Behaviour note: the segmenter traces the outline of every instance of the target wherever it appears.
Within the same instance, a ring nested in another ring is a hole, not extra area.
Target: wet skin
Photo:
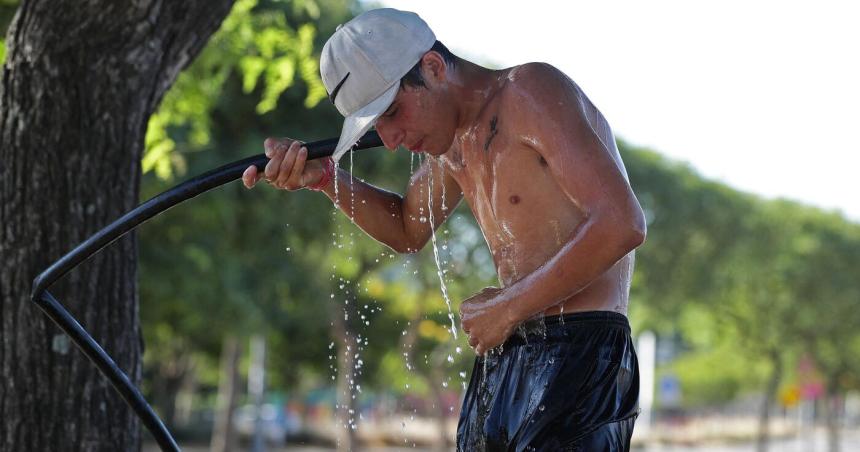
[[[428,52],[421,61],[426,87],[403,87],[385,114],[376,122],[376,128],[389,150],[402,146],[429,156],[411,178],[404,196],[381,190],[365,183],[338,176],[340,198],[336,200],[332,181],[322,190],[368,234],[399,252],[417,252],[431,239],[431,223],[419,219],[427,216],[428,195],[433,198],[433,228],[442,223],[460,200],[465,199],[480,225],[496,265],[501,287],[488,288],[460,303],[462,326],[478,355],[502,343],[520,323],[541,313],[548,315],[605,309],[626,314],[634,250],[646,237],[643,213],[627,182],[609,125],[570,78],[548,65],[534,63],[498,71],[487,70],[461,59],[451,67],[435,52]],[[317,183],[322,176],[321,162],[306,162],[299,143],[286,139],[267,139],[265,149],[272,160],[262,176],[251,166],[242,177],[247,187],[264,178],[276,187],[292,190]],[[360,202],[350,203],[350,190]],[[442,207],[443,192],[447,209]]]

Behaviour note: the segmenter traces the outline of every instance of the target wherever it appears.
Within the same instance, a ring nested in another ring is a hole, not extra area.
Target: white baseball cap
[[[393,101],[399,89],[401,79],[436,42],[435,35],[429,27],[417,14],[389,8],[367,11],[343,25],[339,26],[323,47],[320,62],[321,77],[331,100],[345,119],[341,134],[333,158],[337,161],[350,148],[373,126],[380,115],[386,111]]]

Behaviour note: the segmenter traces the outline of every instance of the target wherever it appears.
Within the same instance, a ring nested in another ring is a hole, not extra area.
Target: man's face
[[[433,79],[425,75],[425,87],[402,86],[392,103],[383,115],[376,121],[376,128],[386,147],[393,150],[401,145],[413,152],[426,152],[432,155],[441,155],[448,151],[453,141],[457,119],[456,110],[449,98],[444,80]]]

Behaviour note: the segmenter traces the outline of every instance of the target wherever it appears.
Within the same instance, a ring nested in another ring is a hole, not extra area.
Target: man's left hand
[[[511,335],[515,326],[509,317],[507,304],[501,296],[503,290],[495,287],[488,287],[462,302],[460,308],[461,323],[464,331],[469,337],[469,344],[479,356],[483,356],[487,351],[501,344]]]

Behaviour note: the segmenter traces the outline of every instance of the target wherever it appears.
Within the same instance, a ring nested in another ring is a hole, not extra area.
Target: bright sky
[[[443,0],[427,1],[381,0],[383,5],[417,12],[453,52],[476,62],[504,67],[530,61],[550,62],[573,78],[607,117],[619,137],[689,163],[708,178],[720,180],[736,188],[769,197],[786,197],[829,209],[839,209],[854,221],[860,221],[860,185],[857,174],[860,155],[857,133],[860,119],[860,2],[824,0],[800,2],[759,0],[733,1],[495,1]]]

